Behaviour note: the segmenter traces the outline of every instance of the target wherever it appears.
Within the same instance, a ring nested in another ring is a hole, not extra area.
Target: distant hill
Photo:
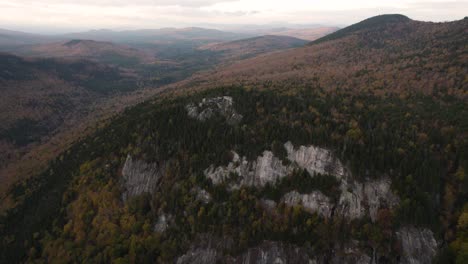
[[[397,24],[408,23],[412,20],[403,15],[395,14],[391,14],[389,15],[381,15],[369,18],[358,23],[357,23],[328,35],[314,41],[315,44],[344,37],[355,32],[370,30],[376,31],[380,28],[384,30],[389,27],[393,24]]]
[[[269,35],[265,36],[257,37],[246,39],[238,40],[230,42],[220,43],[214,44],[210,44],[200,47],[201,50],[208,50],[216,52],[220,52],[224,58],[229,60],[236,59],[247,58],[252,57],[259,54],[264,53],[298,47],[305,45],[308,41],[296,38],[284,36],[278,36]]]
[[[178,85],[192,87],[192,83],[210,85],[214,83],[219,86],[221,79],[223,84],[241,84],[262,85],[266,82],[271,83],[283,83],[293,79],[297,82],[310,83],[318,83],[328,89],[343,89],[356,90],[369,89],[377,93],[420,91],[431,93],[443,84],[451,83],[450,88],[454,94],[464,95],[462,88],[466,73],[466,48],[468,19],[444,23],[420,22],[396,15],[374,17],[336,32],[314,42],[308,46],[249,59],[227,67],[219,67],[214,74],[200,75]]]
[[[105,63],[127,66],[136,64],[142,62],[151,62],[152,60],[150,55],[144,52],[124,45],[111,43],[112,42],[103,42],[91,40],[83,40],[76,39],[72,40],[55,43],[42,44],[23,47],[15,52],[22,55],[40,57],[72,58],[88,59]]]
[[[0,49],[4,50],[7,49],[13,49],[18,47],[18,46],[35,44],[46,43],[50,42],[57,41],[58,38],[47,36],[40,35],[8,30],[4,29],[0,29]]]
[[[86,32],[75,33],[62,35],[62,37],[69,39],[89,39],[99,41],[109,41],[119,43],[142,43],[165,44],[184,41],[191,42],[204,43],[224,41],[230,41],[245,38],[251,36],[244,34],[227,32],[213,29],[209,29],[194,27],[188,28],[169,28],[155,29],[133,30],[120,31],[104,30],[94,30]]]
[[[48,136],[65,122],[69,122],[80,119],[84,110],[98,100],[117,93],[130,91],[136,89],[137,85],[136,78],[116,68],[85,60],[27,59],[11,55],[0,53],[0,91],[2,95],[0,99],[0,146],[3,146],[0,158],[0,169],[9,155],[14,158],[13,152],[30,144],[39,142],[43,137]]]
[[[286,28],[268,31],[268,34],[293,37],[310,41],[312,41],[332,33],[338,30],[340,28],[336,27],[318,27],[316,28],[302,28],[298,29]]]

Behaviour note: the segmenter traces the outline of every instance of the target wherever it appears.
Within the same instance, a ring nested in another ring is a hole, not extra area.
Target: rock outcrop
[[[236,188],[243,186],[248,186],[263,187],[267,184],[274,184],[282,178],[290,174],[293,170],[298,168],[305,169],[313,176],[317,173],[333,175],[339,179],[345,177],[345,171],[344,167],[338,159],[329,150],[312,146],[300,146],[296,151],[291,142],[287,142],[284,146],[288,154],[288,159],[294,163],[288,166],[283,165],[283,161],[274,156],[273,152],[267,150],[254,161],[248,161],[245,156],[241,158],[237,153],[233,151],[233,160],[226,166],[221,166],[216,168],[212,166],[205,170],[205,176],[211,179],[214,184],[218,184],[224,182],[228,182],[237,176],[239,177],[238,181],[232,182],[231,187]]]
[[[205,249],[201,248],[198,249],[190,250],[183,255],[178,258],[176,262],[178,264],[214,264],[218,263],[218,259],[220,258],[218,251],[214,249],[210,248]]]
[[[343,245],[336,244],[335,247],[334,253],[329,262],[329,263],[334,264],[377,264],[377,261],[374,260],[362,250],[359,246],[359,242],[355,240],[352,240]]]
[[[215,167],[211,166],[204,171],[205,176],[212,180],[213,184],[227,183],[230,189],[235,189],[245,186],[263,187],[267,184],[273,185],[283,178],[289,175],[298,168],[307,170],[312,177],[318,173],[335,177],[339,180],[341,193],[337,202],[333,201],[322,193],[317,191],[306,194],[300,194],[294,191],[285,195],[282,199],[285,203],[291,206],[301,203],[308,212],[316,212],[326,218],[331,217],[332,212],[341,216],[352,219],[361,218],[369,214],[372,221],[376,221],[378,210],[382,208],[394,208],[400,200],[391,190],[391,180],[387,177],[360,182],[355,180],[342,163],[330,150],[313,146],[300,146],[296,149],[291,142],[286,142],[284,146],[287,152],[287,157],[292,163],[287,166],[270,151],[266,151],[254,161],[248,161],[245,157],[241,157],[233,151],[233,160],[226,166]]]
[[[224,117],[229,124],[235,124],[239,123],[242,119],[242,115],[237,113],[233,106],[233,101],[232,97],[228,96],[222,96],[224,97],[205,98],[197,105],[193,104],[189,104],[185,107],[189,116],[196,119],[200,121],[204,121],[213,117],[214,115],[219,114]]]
[[[330,199],[319,191],[315,191],[309,194],[301,194],[296,191],[293,191],[286,194],[282,197],[281,201],[290,206],[301,204],[305,210],[311,213],[316,213],[326,218],[330,217],[334,205],[331,203]]]
[[[172,215],[162,214],[158,217],[158,219],[156,223],[153,228],[155,232],[163,233],[169,226],[172,220],[173,220],[173,216]]]
[[[316,173],[332,175],[340,179],[345,176],[345,169],[341,162],[333,155],[331,151],[326,149],[313,146],[300,146],[299,148],[295,149],[292,143],[288,141],[284,145],[288,155],[289,160],[296,163],[299,167],[305,169],[312,175],[316,174]]]
[[[121,195],[124,201],[131,197],[145,193],[152,193],[155,189],[160,179],[165,171],[165,163],[159,164],[152,163],[150,164],[143,161],[138,160],[134,160],[130,155],[128,155],[125,163],[122,170],[124,193]]]
[[[437,243],[431,230],[427,229],[418,228],[412,227],[403,227],[396,233],[402,247],[403,253],[401,257],[401,264],[416,264],[431,263],[437,251]]]
[[[247,249],[245,252],[237,256],[224,255],[222,252],[226,247],[225,243],[215,244],[217,243],[201,243],[204,245],[199,247],[194,247],[177,259],[175,263],[180,264],[198,263],[209,264],[224,263],[233,264],[262,264],[299,263],[316,263],[309,256],[305,249],[289,244],[281,242],[265,241],[258,246]],[[209,241],[213,241],[209,238],[205,238]]]
[[[261,264],[269,264],[304,263],[314,263],[307,253],[305,249],[281,242],[266,241],[257,247],[250,248],[243,254],[227,261],[225,263],[248,264],[252,263]]]
[[[376,180],[370,180],[363,182],[351,181],[350,183],[343,181],[340,188],[342,192],[340,196],[336,213],[352,219],[361,218],[368,214],[374,223],[377,218],[377,212],[381,207],[392,208],[398,204],[399,199],[391,190],[391,179],[384,177]]]
[[[196,199],[206,204],[210,202],[212,199],[211,194],[204,189],[197,187],[193,189],[194,193],[195,191]]]
[[[249,186],[262,187],[269,183],[273,184],[283,177],[286,176],[293,170],[283,165],[281,160],[274,156],[271,151],[264,151],[262,156],[259,156],[256,161],[249,161],[244,157],[241,159],[237,153],[233,152],[233,160],[226,166],[221,166],[216,168],[212,166],[205,170],[205,176],[212,180],[213,184],[219,184],[223,182],[229,182],[231,188],[238,188],[241,186]]]

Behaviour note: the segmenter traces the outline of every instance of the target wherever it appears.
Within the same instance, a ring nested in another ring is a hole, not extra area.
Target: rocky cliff
[[[306,194],[300,194],[296,192],[290,192],[281,199],[290,206],[300,204],[310,212],[316,212],[326,218],[330,217],[333,211],[342,216],[352,219],[361,218],[367,215],[375,222],[379,208],[392,208],[398,204],[399,199],[391,190],[391,180],[387,176],[362,182],[355,180],[342,163],[330,150],[313,146],[300,146],[296,149],[291,142],[287,142],[283,145],[288,154],[287,158],[292,164],[285,166],[283,162],[270,151],[266,150],[255,161],[250,161],[234,152],[232,161],[226,166],[215,167],[211,166],[205,170],[205,176],[210,179],[214,184],[227,183],[230,189],[236,189],[243,186],[263,187],[267,184],[275,185],[279,180],[289,175],[296,169],[306,169],[312,177],[318,173],[337,178],[340,182],[340,193],[337,203],[320,192],[314,192]]]
[[[187,105],[186,109],[189,116],[196,119],[200,121],[204,121],[213,117],[218,114],[224,117],[229,124],[235,124],[239,123],[242,119],[242,115],[238,114],[235,109],[233,105],[233,101],[232,97],[228,96],[224,96],[222,97],[209,98],[205,98],[197,105],[192,103]]]
[[[323,194],[319,191],[316,191],[309,194],[301,194],[296,191],[293,191],[286,194],[282,197],[281,201],[290,206],[297,205],[299,204],[303,206],[305,210],[311,213],[317,213],[325,218],[330,218],[333,209],[333,205],[329,198]]]
[[[361,218],[368,214],[372,221],[376,221],[378,209],[383,207],[386,208],[392,208],[399,204],[399,199],[391,190],[391,179],[385,177],[373,180],[368,180],[364,182],[352,181],[343,181],[340,188],[341,192],[337,208],[337,213],[352,219]]]
[[[233,152],[233,160],[226,166],[215,167],[211,166],[204,171],[207,178],[211,179],[214,184],[218,184],[222,182],[229,182],[231,188],[238,188],[241,186],[248,186],[263,187],[268,183],[272,184],[276,183],[279,179],[288,175],[292,171],[292,167],[287,167],[283,165],[281,160],[274,156],[274,154],[270,151],[264,151],[262,155],[258,157],[255,161],[248,161],[246,157],[240,158],[236,152]]]
[[[318,147],[312,146],[299,146],[296,150],[292,143],[288,141],[284,145],[288,155],[289,160],[296,163],[298,167],[305,169],[312,175],[316,174],[316,173],[332,175],[340,179],[345,176],[345,169],[339,159],[334,156],[330,150]]]
[[[431,263],[437,251],[437,242],[435,239],[432,231],[428,229],[412,227],[402,227],[396,234],[400,243],[403,251],[403,255],[401,261],[402,264],[418,264]]]
[[[333,252],[329,255],[316,254],[298,246],[282,242],[272,241],[263,241],[260,245],[249,248],[242,253],[236,256],[227,255],[222,253],[231,246],[232,240],[229,238],[216,238],[208,234],[204,234],[196,239],[192,245],[191,249],[177,259],[177,264],[200,263],[211,264],[220,263],[253,264],[285,263],[336,264],[378,264],[387,262],[379,260],[375,250],[371,249],[365,250],[359,246],[359,241],[353,240],[347,242],[343,244],[335,244]],[[412,227],[403,227],[396,234],[398,240],[402,247],[403,254],[399,259],[395,257],[396,263],[409,264],[416,264],[431,263],[436,253],[437,243],[431,230]]]
[[[158,164],[152,163],[151,164],[140,160],[134,160],[131,155],[128,155],[122,170],[122,179],[123,186],[125,190],[122,195],[124,201],[131,197],[145,193],[152,193],[155,189],[160,179],[164,173],[166,168],[165,163]]]

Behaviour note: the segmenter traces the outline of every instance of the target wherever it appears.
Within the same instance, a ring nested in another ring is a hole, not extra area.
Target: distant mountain
[[[94,30],[86,32],[67,34],[60,36],[69,39],[89,39],[99,41],[109,41],[119,43],[142,43],[165,44],[183,41],[204,43],[224,41],[230,41],[249,37],[249,35],[245,34],[226,32],[218,30],[193,27],[188,28],[168,28],[156,29],[134,30],[119,31],[105,30]]]
[[[58,38],[36,34],[33,34],[15,31],[8,30],[4,29],[0,29],[0,49],[4,50],[7,49],[13,49],[18,47],[18,46],[35,44],[46,43],[50,42],[57,41]]]
[[[312,41],[327,35],[336,31],[340,28],[336,27],[318,27],[316,28],[298,28],[300,29],[287,28],[273,29],[269,31],[266,32],[269,33],[267,34],[293,37],[306,40]]]
[[[393,24],[402,24],[411,22],[411,19],[403,15],[395,14],[388,15],[383,15],[372,17],[335,32],[317,40],[312,43],[318,43],[331,40],[337,39],[346,36],[355,32],[370,30],[375,31],[379,29],[385,30]]]
[[[223,57],[228,60],[247,58],[252,57],[259,54],[264,53],[298,47],[305,45],[308,41],[296,38],[284,36],[280,36],[266,35],[268,36],[263,36],[229,42],[213,44],[210,44],[200,47],[201,50],[208,50],[216,52],[220,52]]]
[[[436,23],[415,21],[399,15],[387,15],[374,17],[341,30],[319,39],[304,47],[245,60],[227,67],[221,67],[216,70],[216,74],[198,75],[191,80],[196,84],[205,83],[208,87],[217,79],[216,86],[221,79],[224,84],[256,83],[261,84],[266,81],[274,83],[286,82],[292,78],[305,83],[318,83],[323,87],[330,89],[340,88],[353,90],[370,89],[377,93],[382,93],[412,91],[422,91],[430,93],[436,90],[444,83],[450,82],[454,94],[464,95],[461,89],[466,73],[466,59],[463,54],[466,47],[466,29],[468,25],[468,19],[444,23]],[[189,80],[179,85],[191,85]]]
[[[151,55],[144,52],[124,45],[111,43],[112,42],[102,42],[90,40],[83,40],[75,39],[75,40],[53,43],[26,46],[16,51],[16,53],[26,56],[45,57],[68,58],[73,58],[88,59],[105,63],[128,66],[143,62],[151,62],[155,60],[151,58]]]

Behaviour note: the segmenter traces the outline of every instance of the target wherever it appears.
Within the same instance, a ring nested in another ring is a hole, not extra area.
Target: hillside
[[[313,41],[317,39],[321,38],[338,30],[340,28],[334,27],[318,27],[316,28],[308,28],[292,29],[286,28],[284,29],[272,30],[268,33],[273,35],[286,36],[297,38],[310,41]]]
[[[264,36],[239,40],[230,42],[209,44],[198,48],[201,50],[207,50],[220,53],[224,60],[237,60],[245,58],[253,57],[259,54],[288,49],[303,46],[308,42],[304,40],[291,37],[267,35],[268,36]]]
[[[12,186],[8,194],[16,206],[0,215],[0,262],[133,263],[375,263],[466,263],[468,241],[468,177],[467,68],[467,19],[445,23],[420,22],[393,15],[372,18],[343,30],[332,37],[298,48],[266,54],[218,68],[164,88],[165,92],[118,115],[75,143],[39,174]],[[12,65],[0,71],[6,80],[13,77],[7,70],[31,63],[11,56]]]
[[[367,89],[375,94],[402,93],[417,91],[428,94],[444,89],[448,89],[448,93],[466,97],[466,78],[467,74],[466,33],[468,25],[468,19],[445,23],[418,22],[397,16],[395,20],[383,21],[380,16],[366,20],[364,26],[360,30],[361,23],[349,27],[318,40],[306,47],[245,60],[228,67],[222,67],[206,75],[200,75],[178,85],[190,89],[193,85],[211,87],[221,85],[232,85],[269,86],[279,84],[298,83],[304,85],[314,83],[329,90],[342,89],[359,92]],[[334,40],[327,41],[330,37]]]
[[[205,43],[224,41],[230,41],[250,37],[245,34],[234,33],[211,29],[193,27],[188,28],[169,28],[155,29],[133,30],[120,31],[104,30],[94,30],[86,32],[67,34],[61,36],[70,39],[91,39],[97,41],[108,41],[118,43],[142,43],[167,44],[184,41],[195,43]]]
[[[74,40],[66,41],[57,43],[53,43],[29,46],[23,47],[15,53],[25,56],[63,58],[86,59],[111,64],[126,66],[133,66],[140,63],[150,63],[155,61],[151,59],[151,55],[136,49],[123,45],[116,44],[108,42],[101,42],[90,40],[80,40],[76,39]]]
[[[0,48],[2,51],[17,48],[18,46],[45,43],[56,41],[57,39],[53,37],[46,36],[15,31],[8,30],[4,29],[0,29]]]
[[[62,128],[75,125],[83,121],[82,118],[88,114],[91,106],[102,99],[110,97],[116,94],[129,92],[138,88],[135,76],[116,68],[94,62],[81,60],[31,59],[27,59],[7,54],[0,54],[0,88],[2,95],[0,99],[0,143],[2,150],[0,157],[0,181],[6,186],[6,179],[11,175],[5,175],[3,170],[7,164],[13,163],[25,153],[30,147],[50,138],[56,132]],[[26,165],[17,164],[23,167]]]

